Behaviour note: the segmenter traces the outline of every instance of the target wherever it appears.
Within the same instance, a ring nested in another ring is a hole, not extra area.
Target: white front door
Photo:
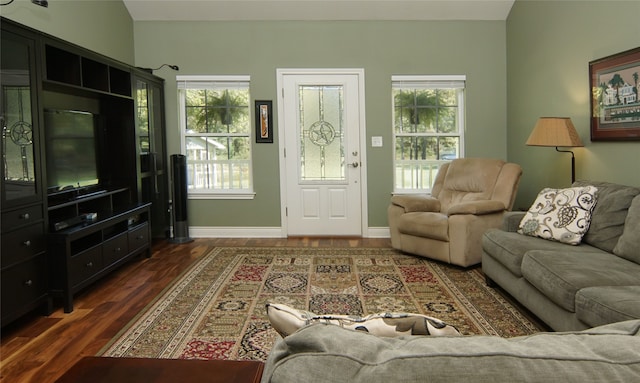
[[[359,236],[363,234],[363,200],[364,188],[362,182],[363,175],[361,141],[364,136],[363,107],[362,103],[364,75],[363,70],[278,70],[278,86],[280,90],[279,114],[281,154],[283,218],[287,235],[328,235]]]

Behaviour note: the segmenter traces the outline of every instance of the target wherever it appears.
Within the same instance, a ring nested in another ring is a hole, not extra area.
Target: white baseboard
[[[189,236],[193,238],[286,238],[287,236],[283,228],[279,227],[215,227],[189,226]],[[367,230],[367,233],[363,234],[363,238],[389,238],[390,234],[388,227],[372,227]]]
[[[390,238],[390,231],[389,227],[368,227],[368,232],[366,236],[368,238]]]
[[[213,227],[191,226],[189,228],[190,236],[194,238],[285,238],[286,235],[280,227]]]

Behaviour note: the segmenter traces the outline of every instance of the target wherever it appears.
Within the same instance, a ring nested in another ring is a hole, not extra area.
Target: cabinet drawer
[[[46,246],[46,242],[44,234],[44,224],[40,223],[23,228],[23,229],[7,233],[2,235],[1,256],[1,264],[3,268],[22,261],[26,260],[34,255],[45,251]]]
[[[102,270],[103,265],[102,258],[102,246],[97,246],[82,252],[72,258],[70,262],[70,273],[71,285],[74,286],[88,279]]]
[[[28,261],[2,271],[1,276],[1,308],[3,317],[18,309],[31,303],[47,294],[48,289],[46,256],[44,253],[39,256]]]
[[[132,252],[140,249],[148,245],[150,240],[149,227],[148,223],[146,223],[132,230],[128,233],[129,251]]]
[[[20,226],[26,225],[43,219],[43,214],[42,205],[36,205],[20,209],[18,209],[2,213],[2,231],[5,232],[12,230]]]
[[[124,257],[128,254],[128,240],[127,233],[125,232],[104,242],[103,245],[103,252],[104,266],[108,266],[116,262]]]

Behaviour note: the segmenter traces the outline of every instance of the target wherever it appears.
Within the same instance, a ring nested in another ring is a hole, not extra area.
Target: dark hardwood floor
[[[168,285],[197,259],[215,246],[257,246],[360,247],[390,247],[390,239],[344,238],[323,238],[302,237],[277,239],[200,239],[184,244],[172,244],[167,241],[158,241],[154,244],[151,258],[140,257],[124,265],[116,271],[76,296],[74,300],[74,312],[64,314],[60,302],[56,302],[56,310],[47,317],[33,313],[2,329],[0,351],[0,381],[10,383],[26,382],[41,383],[53,382],[82,357],[95,355],[129,322]]]

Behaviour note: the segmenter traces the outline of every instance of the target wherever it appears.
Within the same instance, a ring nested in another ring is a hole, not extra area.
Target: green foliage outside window
[[[457,98],[457,91],[453,89],[401,89],[394,91],[394,97],[396,144],[395,154],[397,159],[430,159],[437,160],[443,157],[451,156],[458,152],[459,141],[457,137],[438,136],[438,134],[457,134],[458,130],[457,115],[458,111]]]
[[[437,86],[404,86],[401,81],[395,84],[392,91],[393,107],[394,157],[395,179],[394,192],[429,191],[438,169],[441,164],[461,156],[462,150],[462,120],[463,108],[461,104],[464,82],[460,83],[461,87],[445,86],[441,88]],[[420,81],[411,81],[414,85]]]
[[[230,136],[236,134],[250,136],[249,95],[248,90],[214,90],[201,89],[197,90],[187,90],[186,95],[187,130],[191,133],[210,133],[222,136],[216,139],[225,150],[217,150],[215,158],[244,159],[249,159],[250,151],[250,142],[246,136],[244,139]]]
[[[182,90],[181,95],[184,102],[183,121],[183,134],[185,138],[189,189],[204,192],[251,191],[251,129],[250,96],[248,87],[231,86],[227,88],[204,85],[200,88],[194,83]]]

